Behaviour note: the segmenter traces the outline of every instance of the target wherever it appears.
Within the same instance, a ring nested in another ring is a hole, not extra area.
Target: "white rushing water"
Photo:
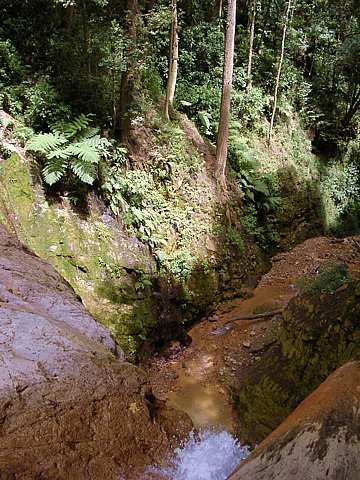
[[[224,431],[206,430],[197,435],[190,434],[188,440],[184,443],[183,447],[175,450],[174,455],[170,462],[170,466],[166,468],[156,468],[152,467],[149,471],[150,478],[156,478],[170,480],[225,480],[239,463],[249,455],[249,451],[248,447],[242,447],[239,443],[230,433]]]

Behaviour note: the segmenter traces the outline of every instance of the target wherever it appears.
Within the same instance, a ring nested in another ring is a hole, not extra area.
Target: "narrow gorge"
[[[0,6],[0,480],[360,480],[360,19],[357,1],[313,0],[225,0],[9,0]]]

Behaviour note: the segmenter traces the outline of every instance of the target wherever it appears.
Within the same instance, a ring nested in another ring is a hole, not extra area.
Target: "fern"
[[[85,183],[92,185],[96,178],[97,172],[96,165],[93,163],[84,162],[81,158],[76,158],[78,159],[73,160],[71,164],[71,169],[80,180]]]
[[[26,146],[27,150],[37,152],[48,153],[66,143],[67,143],[67,139],[60,134],[56,132],[57,133],[53,133],[39,134],[34,136]]]
[[[43,169],[43,176],[46,183],[52,185],[62,179],[69,168],[82,182],[92,185],[96,178],[97,174],[97,166],[102,156],[106,156],[111,145],[107,139],[101,138],[98,134],[99,130],[89,126],[90,120],[88,116],[82,115],[70,122],[56,125],[52,133],[40,134],[34,136],[27,144],[27,150],[32,151],[39,152],[45,155],[45,165]]]
[[[96,149],[97,148],[92,147],[92,146],[85,143],[77,143],[70,146],[69,149],[74,157],[76,157],[83,160],[84,163],[92,163],[96,164],[100,161],[100,156]]]
[[[50,151],[46,156],[48,160],[57,159],[55,158],[64,159],[68,159],[72,154],[70,147],[66,147],[62,149],[60,148]]]
[[[68,161],[65,159],[57,157],[59,158],[54,158],[47,162],[43,170],[43,175],[45,182],[51,186],[60,180],[64,175],[68,166]]]
[[[71,139],[81,132],[84,132],[89,126],[91,121],[89,117],[83,114],[80,115],[80,116],[76,118],[72,121],[65,124],[64,124],[60,127],[62,131],[66,138]]]
[[[83,130],[79,132],[73,137],[74,141],[76,140],[77,141],[89,140],[96,137],[100,138],[99,131],[99,129],[97,128],[92,127],[88,127]]]
[[[99,136],[101,135],[94,135],[93,137],[89,138],[86,139],[86,143],[87,143],[98,149],[105,149],[111,146],[110,142],[105,138],[101,137]]]

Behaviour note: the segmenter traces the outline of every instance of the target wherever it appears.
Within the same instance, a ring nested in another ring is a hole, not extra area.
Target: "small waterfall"
[[[182,448],[176,449],[173,457],[170,461],[170,466],[165,468],[151,467],[148,471],[149,479],[155,478],[166,480],[225,480],[239,463],[249,455],[249,451],[248,447],[242,447],[236,439],[229,433],[225,431],[206,430],[196,435],[192,432]]]

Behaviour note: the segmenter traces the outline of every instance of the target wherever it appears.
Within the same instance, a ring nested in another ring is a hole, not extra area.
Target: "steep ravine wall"
[[[91,314],[109,328],[129,357],[133,359],[144,340],[151,352],[152,344],[159,346],[173,339],[186,340],[184,323],[193,321],[207,309],[225,288],[237,290],[263,269],[264,263],[255,245],[249,240],[239,249],[227,247],[222,232],[213,233],[213,226],[222,222],[222,215],[216,207],[216,189],[208,187],[216,182],[206,170],[193,180],[203,191],[208,190],[209,201],[205,196],[199,204],[199,197],[194,196],[190,205],[186,205],[180,195],[174,201],[193,211],[194,218],[186,216],[184,222],[188,217],[189,241],[187,248],[191,253],[192,270],[185,280],[173,277],[171,272],[160,270],[150,249],[127,231],[119,218],[113,216],[95,192],[89,193],[87,211],[79,211],[72,203],[69,194],[48,196],[43,188],[38,167],[19,145],[8,141],[7,145],[14,151],[8,158],[0,160],[0,221],[37,254],[51,263],[54,267],[72,286]],[[203,232],[200,236],[192,234],[191,225],[197,219]],[[170,248],[174,240],[167,230],[169,226],[165,225],[164,235]]]
[[[160,252],[139,241],[135,230],[124,226],[121,215],[115,217],[106,206],[95,188],[88,192],[86,205],[76,205],[76,194],[60,188],[55,192],[44,189],[41,179],[41,160],[37,162],[22,149],[12,130],[0,127],[0,141],[4,145],[3,152],[10,149],[12,155],[0,155],[0,220],[25,244],[47,261],[69,282],[93,316],[108,326],[129,357],[135,359],[140,351],[149,353],[174,339],[187,343],[186,329],[225,294],[227,298],[238,294],[242,287],[256,284],[256,279],[265,271],[277,236],[280,248],[285,249],[321,229],[315,196],[301,189],[304,174],[291,165],[298,175],[290,185],[285,177],[286,190],[280,192],[282,207],[268,215],[247,209],[244,194],[233,173],[229,172],[228,195],[224,197],[214,177],[215,159],[213,146],[204,140],[191,122],[183,115],[173,122],[164,124],[162,117],[155,112],[149,112],[142,126],[132,132],[133,141],[129,147],[130,170],[122,172],[129,182],[141,182],[135,187],[144,190],[143,180],[148,187],[145,207],[141,207],[144,214],[149,208],[159,222],[154,233],[163,240]],[[253,149],[257,157],[271,161],[274,174],[294,152],[265,152],[265,146],[255,144]],[[171,177],[164,180],[158,179],[164,165],[171,165]],[[309,153],[305,142],[303,151]]]
[[[281,423],[299,403],[325,380],[328,375],[349,361],[360,358],[360,333],[359,329],[360,307],[360,284],[358,280],[340,276],[344,274],[342,264],[335,265],[328,273],[322,274],[302,292],[292,299],[283,312],[277,343],[270,348],[256,365],[249,371],[247,380],[234,395],[244,441],[256,444]]]

